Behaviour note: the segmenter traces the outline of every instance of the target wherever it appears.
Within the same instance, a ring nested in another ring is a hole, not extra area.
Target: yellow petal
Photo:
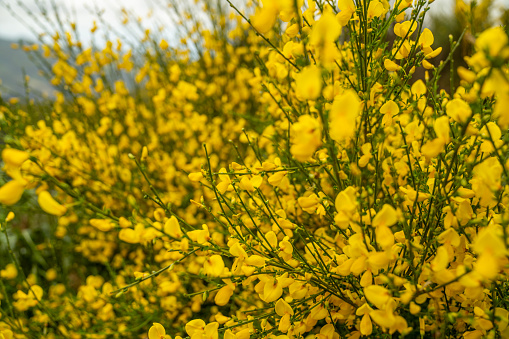
[[[381,286],[377,285],[371,285],[365,288],[364,287],[364,292],[366,299],[380,309],[384,308],[385,305],[390,298],[390,291],[385,288]]]
[[[2,160],[3,158],[5,164],[15,167],[19,167],[29,158],[29,154],[27,152],[15,149],[9,148],[8,149],[4,149],[2,152]]]
[[[204,320],[200,319],[195,319],[190,321],[185,325],[185,329],[188,335],[191,336],[197,332],[199,332],[203,331],[205,327],[205,323]]]
[[[362,335],[369,336],[372,332],[372,324],[371,319],[368,314],[365,314],[362,319],[360,325],[360,331]]]
[[[114,225],[111,221],[103,219],[91,219],[90,221],[90,225],[104,232],[107,232],[111,230],[112,229]]]
[[[213,255],[210,257],[206,259],[204,263],[204,273],[207,275],[215,277],[220,276],[223,272],[225,266],[222,257],[219,255]]]
[[[175,216],[171,216],[165,223],[164,228],[163,228],[165,233],[174,238],[179,239],[183,236],[183,233],[181,229],[178,221],[176,217]]]
[[[64,206],[60,204],[55,200],[54,199],[48,191],[43,191],[39,193],[38,198],[38,202],[42,210],[43,210],[47,213],[53,215],[60,216],[66,213],[68,209]]]
[[[9,205],[14,205],[20,200],[22,195],[24,191],[25,185],[24,183],[18,180],[12,180],[0,187],[0,204]]]
[[[440,246],[437,250],[436,256],[435,257],[431,262],[431,268],[434,272],[438,272],[443,270],[448,267],[449,261],[449,256],[447,250],[444,246]]]
[[[153,323],[153,325],[149,330],[148,335],[149,339],[160,339],[165,337],[166,333],[165,328],[159,323]]]
[[[395,209],[391,206],[387,204],[385,204],[382,208],[376,215],[373,220],[372,225],[375,227],[381,226],[385,226],[389,227],[393,225],[397,222],[397,214]]]
[[[330,135],[333,140],[338,141],[342,141],[350,139],[355,134],[356,120],[361,110],[361,102],[358,97],[358,96],[353,90],[349,89],[342,94],[336,97],[332,105],[329,116],[330,116]]]
[[[120,240],[121,240],[128,243],[135,244],[140,242],[141,238],[138,233],[134,230],[129,228],[125,228],[120,231],[118,236]]]
[[[216,305],[221,306],[227,305],[229,301],[234,292],[234,288],[230,285],[227,285],[219,289],[214,299]]]
[[[202,180],[203,179],[203,175],[202,172],[193,172],[195,173],[190,173],[188,176],[189,179],[194,182],[198,182]]]
[[[283,316],[288,313],[289,314],[293,315],[294,314],[293,310],[289,304],[283,299],[280,299],[276,302],[275,307],[275,311],[279,316]]]

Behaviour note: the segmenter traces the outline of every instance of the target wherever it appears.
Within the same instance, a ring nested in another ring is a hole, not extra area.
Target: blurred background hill
[[[37,97],[52,96],[52,91],[49,82],[40,75],[36,66],[29,58],[26,52],[20,49],[14,49],[10,46],[16,42],[0,38],[0,76],[1,82],[0,89],[1,95],[7,98],[25,93],[25,87],[24,74],[29,77],[28,83],[31,89],[31,95]]]

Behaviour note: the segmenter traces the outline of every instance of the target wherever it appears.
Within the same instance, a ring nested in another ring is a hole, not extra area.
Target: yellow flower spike
[[[320,96],[323,82],[320,68],[315,65],[311,65],[306,67],[299,73],[295,75],[296,94],[300,98],[304,100],[314,100]]]
[[[65,214],[67,211],[67,207],[64,206],[60,204],[53,198],[49,192],[45,190],[45,191],[40,192],[38,196],[38,202],[42,210],[49,214],[57,216],[61,216]]]
[[[102,219],[90,219],[90,225],[94,227],[103,232],[107,232],[113,229],[114,225],[110,220]]]
[[[223,272],[225,267],[224,262],[221,256],[219,255],[212,255],[212,256],[206,259],[203,266],[204,272],[205,274],[209,276],[216,277],[220,276]]]
[[[196,319],[189,321],[185,326],[186,333],[190,336],[192,336],[196,333],[200,333],[203,332],[206,324],[205,323],[202,319]]]
[[[356,120],[361,110],[361,102],[356,92],[350,89],[336,97],[333,103],[329,114],[330,120],[330,135],[333,140],[340,142],[348,140],[355,134]]]
[[[8,182],[1,187],[0,188],[0,204],[8,205],[8,206],[16,204],[21,198],[25,188],[26,184],[23,182],[15,179]]]
[[[153,323],[153,327],[152,325],[148,332],[148,338],[151,339],[161,339],[172,338],[168,335],[166,335],[166,332],[164,326],[159,323]]]
[[[163,228],[165,233],[174,238],[178,239],[182,238],[183,234],[183,233],[180,227],[178,220],[175,216],[171,216],[165,223]]]
[[[365,288],[364,287],[364,292],[366,299],[380,309],[383,309],[391,297],[390,291],[381,286],[377,285],[372,285]]]
[[[219,306],[223,306],[227,304],[228,304],[229,301],[235,290],[235,284],[226,284],[228,285],[222,287],[217,293],[214,299],[215,304]],[[216,315],[216,319],[217,321],[217,317]]]

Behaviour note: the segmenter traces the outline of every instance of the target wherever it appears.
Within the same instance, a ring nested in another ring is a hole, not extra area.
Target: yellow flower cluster
[[[142,43],[143,53],[109,41],[104,48],[85,48],[69,34],[52,34],[52,42],[43,47],[52,83],[58,91],[54,100],[35,114],[33,106],[0,101],[1,127],[6,136],[2,157],[4,165],[0,195],[2,229],[8,249],[2,264],[0,337],[30,337],[42,332],[46,337],[97,338],[146,336],[150,338],[233,339],[266,338],[289,339],[306,337],[323,339],[402,336],[419,337],[509,338],[509,210],[508,170],[509,40],[502,28],[491,28],[477,36],[474,54],[466,59],[469,68],[457,69],[461,82],[453,94],[438,89],[437,82],[445,63],[435,68],[430,61],[441,53],[441,47],[433,48],[434,34],[422,24],[431,1],[322,1],[264,0],[258,8],[241,10],[226,0],[232,9],[203,5],[213,28],[207,29],[189,13],[177,13],[193,23],[178,48],[147,29]],[[411,80],[418,67],[434,73],[422,79]],[[23,217],[33,230],[18,232]],[[389,31],[397,38],[390,43],[385,39]],[[32,201],[44,212],[34,212]]]

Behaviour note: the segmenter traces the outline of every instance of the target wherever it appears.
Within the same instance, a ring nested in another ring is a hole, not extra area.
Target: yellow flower
[[[2,158],[5,164],[6,165],[12,167],[19,167],[29,158],[29,154],[27,152],[16,149],[11,148],[7,148],[2,151]]]
[[[313,156],[317,149],[322,144],[321,135],[321,127],[318,120],[309,115],[303,115],[299,117],[298,122],[292,125],[292,144],[290,151],[296,160],[303,162],[308,160]]]
[[[188,176],[189,179],[194,182],[198,182],[202,180],[203,179],[203,175],[202,172],[192,172],[194,173],[190,173]]]
[[[91,219],[90,221],[90,225],[98,229],[103,232],[107,232],[111,230],[114,226],[114,225],[110,220],[102,219]]]
[[[315,45],[322,45],[326,43],[333,42],[338,38],[341,32],[341,26],[333,13],[329,10],[325,10],[322,15],[317,22],[314,23],[311,34],[310,39],[310,44]]]
[[[168,335],[166,335],[166,332],[164,327],[159,323],[153,323],[153,326],[149,329],[148,336],[149,339],[169,339],[172,338]]]
[[[18,274],[15,264],[11,263],[10,263],[6,265],[5,269],[1,270],[0,273],[0,277],[8,280],[16,278]]]
[[[192,320],[185,325],[185,329],[187,334],[192,337],[194,333],[199,333],[203,332],[204,329],[206,324],[205,323],[202,319],[195,319],[193,320]]]
[[[377,307],[377,308],[382,309],[384,308],[386,303],[390,300],[391,296],[390,291],[385,288],[381,286],[377,285],[371,285],[365,288],[364,287],[364,292],[366,299]]]
[[[355,134],[356,120],[361,110],[361,102],[356,93],[350,89],[336,97],[329,112],[330,122],[330,135],[332,139],[339,142],[349,140]]]
[[[25,183],[18,180],[12,180],[0,187],[0,204],[9,205],[13,205],[17,203],[21,198],[25,187]]]
[[[435,257],[431,262],[431,268],[434,272],[438,272],[442,271],[447,268],[448,265],[450,260],[447,250],[445,246],[439,246],[437,250]]]
[[[51,195],[48,191],[44,190],[38,194],[38,202],[42,210],[49,214],[53,215],[60,216],[64,215],[67,211],[67,207],[64,206],[58,203]]]
[[[257,8],[256,12],[251,19],[252,24],[258,32],[264,34],[270,31],[276,23],[278,12],[277,6],[275,5],[275,1],[265,1],[263,8]]]
[[[179,239],[183,236],[183,233],[180,227],[178,220],[175,216],[171,216],[165,223],[163,228],[165,233],[174,238]]]
[[[447,103],[446,108],[446,112],[448,116],[452,118],[455,122],[465,123],[472,114],[472,111],[470,107],[466,102],[461,99],[453,99]]]
[[[386,70],[391,71],[397,71],[402,68],[401,67],[393,61],[389,59],[385,59],[384,62],[384,66]]]
[[[500,55],[503,50],[505,54],[507,54],[508,44],[508,39],[507,35],[502,27],[499,26],[488,29],[481,33],[475,42],[475,46],[477,50],[486,52],[490,57],[496,57]]]
[[[321,72],[320,68],[315,65],[311,65],[306,67],[299,73],[295,75],[295,79],[296,91],[298,97],[304,100],[313,100],[319,97],[321,93],[322,85],[322,79]]]
[[[225,267],[222,257],[219,255],[212,255],[212,256],[206,259],[204,263],[203,269],[205,274],[210,276],[217,277],[221,275],[222,274]]]

